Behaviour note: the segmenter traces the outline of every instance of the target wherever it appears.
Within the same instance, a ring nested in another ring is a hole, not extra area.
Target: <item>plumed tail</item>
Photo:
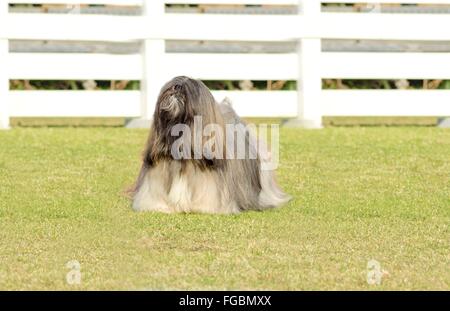
[[[234,181],[248,179],[245,181],[239,181],[248,184],[254,183],[258,185],[247,191],[239,191],[242,186],[236,188],[231,192],[235,194],[238,204],[242,210],[262,210],[279,207],[290,201],[292,197],[283,192],[276,182],[275,171],[264,169],[268,166],[262,164],[270,164],[271,158],[265,142],[256,138],[256,133],[250,132],[246,142],[250,151],[257,154],[257,160],[239,160],[243,168],[238,168],[237,165],[231,169]],[[247,126],[246,122],[239,117],[233,108],[230,100],[226,98],[219,104],[218,104],[226,124],[235,124]],[[245,135],[246,129],[241,129],[240,135]],[[236,196],[236,194],[243,192],[246,195]],[[251,195],[252,191],[257,191],[255,196]]]
[[[259,195],[259,204],[262,209],[274,208],[279,207],[289,202],[292,198],[291,196],[283,192],[278,185],[275,179],[275,175],[273,171],[269,170],[261,170],[260,176],[261,182],[261,191]]]

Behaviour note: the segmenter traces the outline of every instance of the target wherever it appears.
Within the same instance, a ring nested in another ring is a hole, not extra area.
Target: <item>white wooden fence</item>
[[[321,13],[321,3],[335,3],[340,1],[300,0],[58,0],[10,0],[0,2],[0,128],[9,128],[9,117],[130,117],[151,119],[158,91],[165,81],[176,75],[185,75],[207,80],[298,80],[298,91],[227,91],[213,92],[218,100],[226,96],[231,98],[238,112],[243,116],[266,117],[294,117],[298,124],[309,127],[321,127],[323,116],[450,116],[450,90],[322,90],[321,82],[323,78],[354,79],[450,79],[450,53],[411,53],[321,52],[321,39],[429,40],[450,41],[450,15],[443,14]],[[298,41],[298,53],[284,54],[207,54],[165,53],[165,41],[174,39],[189,40],[262,41]],[[122,42],[137,41],[142,42],[142,54],[123,55],[62,53],[8,53],[8,41],[15,40],[69,40]],[[142,91],[9,91],[9,79],[66,80],[141,80]],[[8,13],[8,3],[63,3],[70,4],[144,5],[143,16],[122,16],[67,14],[38,14]],[[256,4],[299,5],[299,15],[238,15],[165,13],[165,3],[218,4]],[[357,1],[345,0],[344,3],[395,3],[450,4],[450,0],[369,0]]]

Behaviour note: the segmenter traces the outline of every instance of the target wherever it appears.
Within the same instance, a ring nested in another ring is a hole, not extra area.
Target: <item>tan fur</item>
[[[218,177],[214,171],[204,170],[197,169],[192,163],[187,163],[183,171],[180,162],[172,161],[162,161],[150,169],[144,178],[144,182],[135,195],[133,205],[134,211],[151,211],[169,213],[211,213],[215,214],[238,213],[239,210],[235,202],[228,200],[229,196],[225,194],[223,189],[219,189],[216,181]],[[172,177],[172,182],[169,181],[167,172],[170,170]],[[169,189],[165,184],[169,182]]]
[[[140,173],[132,191],[133,209],[137,211],[152,211],[168,213],[199,213],[230,214],[252,210],[260,211],[278,207],[290,200],[290,196],[284,193],[276,183],[274,170],[263,170],[262,165],[271,158],[267,151],[258,151],[254,130],[247,131],[248,125],[235,113],[228,99],[219,105],[203,82],[182,76],[174,78],[163,87],[157,101],[153,122],[145,150]],[[245,146],[243,157],[235,157],[239,152],[228,146],[225,130],[229,124],[236,128],[236,133],[240,140],[240,146]],[[190,129],[189,137],[174,137],[171,132],[174,126],[181,125]],[[173,156],[172,149],[180,139],[184,143],[182,157]],[[195,120],[200,118],[202,125],[196,129]],[[198,133],[202,134],[210,130],[211,135],[197,137]],[[200,149],[195,142],[201,142]]]

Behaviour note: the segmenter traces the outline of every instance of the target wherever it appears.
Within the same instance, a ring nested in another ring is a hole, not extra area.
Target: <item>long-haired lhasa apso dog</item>
[[[276,183],[273,169],[264,167],[271,154],[258,147],[260,140],[256,139],[254,133],[247,130],[247,126],[238,116],[227,101],[218,105],[207,87],[200,81],[185,77],[176,77],[165,85],[162,89],[157,102],[152,126],[144,154],[143,164],[132,194],[134,211],[142,211],[212,213],[235,213],[251,210],[262,210],[277,207],[289,201],[290,197],[281,190]],[[234,128],[232,135],[225,135],[225,129]],[[239,151],[239,141],[244,143],[244,153]],[[236,135],[242,138],[237,138],[238,144],[234,141]]]

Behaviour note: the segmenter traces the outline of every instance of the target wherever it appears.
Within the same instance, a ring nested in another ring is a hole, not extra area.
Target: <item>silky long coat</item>
[[[181,212],[214,213],[228,214],[251,210],[262,210],[277,207],[289,201],[290,197],[283,192],[276,183],[273,170],[262,170],[262,162],[268,157],[256,149],[257,141],[254,134],[249,132],[239,133],[245,135],[245,142],[249,152],[244,159],[236,159],[230,156],[226,138],[216,133],[214,142],[221,145],[215,145],[215,150],[205,148],[200,155],[193,144],[194,129],[191,136],[181,138],[173,135],[173,128],[182,124],[193,130],[195,118],[201,117],[202,131],[209,125],[215,125],[224,130],[227,124],[239,125],[244,129],[246,125],[238,116],[227,101],[218,105],[207,87],[200,81],[185,77],[175,77],[162,88],[157,102],[152,125],[144,153],[142,166],[132,194],[133,200],[133,209],[137,211],[155,211],[169,213]],[[173,148],[174,144],[179,144],[183,142],[181,158],[174,158]],[[249,156],[252,152],[256,153],[255,157]]]

